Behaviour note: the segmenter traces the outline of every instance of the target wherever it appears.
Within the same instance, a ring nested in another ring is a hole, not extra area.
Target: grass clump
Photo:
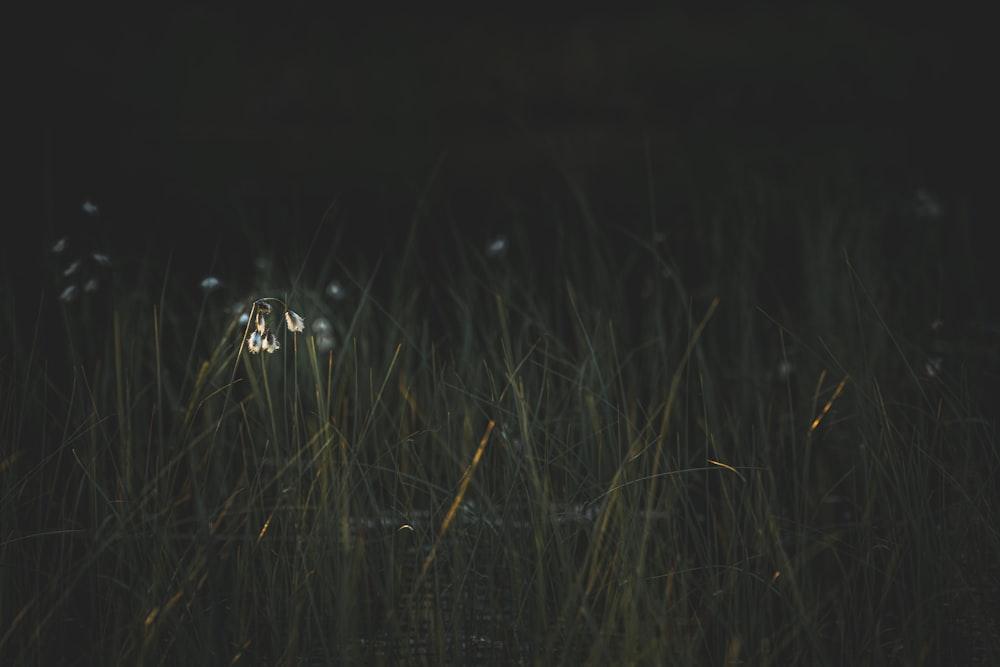
[[[428,255],[415,228],[390,273],[326,262],[294,276],[231,293],[214,281],[194,305],[173,272],[141,294],[112,291],[109,308],[93,315],[111,335],[79,339],[73,303],[42,297],[37,310],[64,313],[67,364],[56,369],[34,330],[8,310],[0,424],[0,652],[12,664],[474,664],[920,664],[997,658],[996,424],[983,409],[980,381],[996,361],[995,348],[934,347],[892,295],[898,276],[882,262],[878,204],[789,201],[782,192],[758,187],[735,192],[699,221],[700,242],[680,256],[669,229],[622,230],[598,227],[583,201],[551,215],[549,233],[518,227],[481,249],[457,232]],[[798,243],[784,259],[754,240],[777,235]],[[274,303],[284,310],[285,327],[269,325]]]

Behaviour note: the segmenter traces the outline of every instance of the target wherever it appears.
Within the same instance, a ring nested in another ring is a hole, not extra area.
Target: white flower
[[[262,343],[263,350],[272,354],[280,348],[280,345],[274,334],[271,330],[267,330],[263,338],[263,345]]]
[[[271,301],[279,302],[285,308],[284,319],[288,330],[294,333],[303,332],[305,328],[305,319],[297,313],[287,308],[285,304],[278,299],[272,298],[262,298],[254,301],[249,316],[240,320],[246,325],[252,317],[253,321],[253,331],[247,339],[247,345],[250,352],[257,352],[264,351],[272,354],[280,349],[281,345],[273,331],[269,328],[267,320],[272,310]]]
[[[217,288],[221,285],[221,281],[215,277],[210,276],[203,279],[200,283],[200,287],[204,290],[209,291],[213,290]]]
[[[261,333],[253,331],[247,340],[247,348],[250,353],[259,353],[262,347],[263,341]]]
[[[53,253],[61,253],[66,250],[68,245],[68,241],[67,237],[62,237],[53,245],[52,250]]]
[[[87,199],[82,206],[82,210],[86,213],[91,216],[96,216],[99,211],[98,207],[93,203]]]
[[[98,290],[99,286],[99,282],[96,278],[92,278],[88,279],[83,288],[85,292],[94,292]]]
[[[288,330],[292,332],[303,332],[305,323],[304,318],[293,311],[287,310],[285,313],[285,319]]]
[[[99,253],[92,253],[92,257],[96,263],[103,267],[109,267],[111,262],[109,256]]]
[[[73,275],[80,267],[80,261],[73,261],[63,272],[63,276],[66,277]]]

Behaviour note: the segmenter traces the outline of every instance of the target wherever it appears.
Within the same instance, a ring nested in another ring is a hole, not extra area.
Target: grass
[[[984,390],[997,361],[995,331],[969,326],[986,344],[935,341],[926,328],[947,310],[940,276],[905,257],[893,265],[879,249],[898,240],[885,199],[819,196],[747,179],[668,225],[657,220],[623,229],[604,224],[581,191],[550,207],[541,230],[514,224],[501,257],[456,230],[428,241],[428,212],[420,210],[397,256],[374,266],[337,259],[353,253],[334,238],[328,258],[308,246],[286,272],[277,264],[241,285],[191,296],[192,277],[169,265],[133,290],[122,284],[67,304],[48,291],[23,310],[7,285],[0,422],[0,653],[8,664],[492,664],[917,665],[999,660],[996,424]],[[302,335],[283,330],[276,354],[249,354],[239,316],[263,297],[279,298],[307,318]],[[962,290],[976,270],[966,262],[949,287]],[[328,348],[313,325],[327,318],[336,344]],[[324,290],[336,278],[347,296],[331,302]],[[942,251],[929,237],[913,253]],[[64,328],[47,326],[56,312]]]

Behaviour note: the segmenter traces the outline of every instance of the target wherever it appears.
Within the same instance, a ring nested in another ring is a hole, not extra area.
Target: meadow
[[[285,246],[238,243],[254,270],[221,274],[163,261],[116,281],[116,256],[89,256],[95,275],[109,275],[100,290],[66,293],[71,252],[45,247],[48,281],[29,291],[8,272],[0,328],[0,656],[6,665],[619,664],[722,665],[931,665],[1000,663],[1000,577],[995,391],[1000,331],[984,285],[971,215],[958,199],[940,205],[926,191],[861,191],[852,184],[787,187],[746,174],[678,207],[660,196],[632,202],[618,220],[571,186],[529,216],[512,201],[506,223],[484,231],[455,224],[445,210],[416,205],[392,256],[363,255],[342,233],[337,215],[295,223],[325,236]],[[302,332],[286,324],[286,310],[305,318]]]

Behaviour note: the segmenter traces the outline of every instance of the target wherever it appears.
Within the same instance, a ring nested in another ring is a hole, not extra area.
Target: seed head
[[[285,309],[284,318],[287,329],[293,333],[303,332],[305,327],[305,319],[297,313],[291,310],[280,300],[272,298],[262,298],[253,302],[253,307],[246,319],[240,319],[243,324],[249,324],[249,318],[253,317],[253,330],[246,340],[248,351],[252,353],[263,351],[274,354],[281,347],[276,335],[268,325],[268,317],[272,311],[271,301],[278,301]]]
[[[255,331],[250,334],[247,340],[247,348],[250,353],[259,353],[262,347],[263,342],[262,333]]]
[[[272,354],[280,348],[280,345],[273,332],[269,328],[263,336],[263,342],[262,346],[264,351]]]
[[[303,317],[291,310],[287,310],[285,313],[285,319],[288,330],[292,332],[300,332],[304,331],[305,322]]]

